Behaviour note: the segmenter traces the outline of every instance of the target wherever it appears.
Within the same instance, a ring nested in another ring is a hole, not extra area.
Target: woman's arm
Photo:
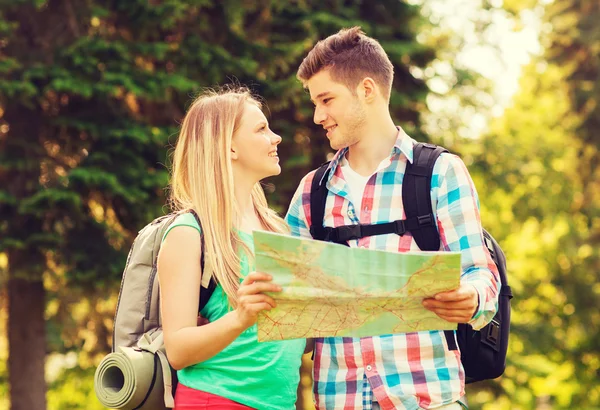
[[[271,276],[253,272],[246,277],[238,292],[240,302],[237,309],[228,313],[216,321],[202,326],[197,326],[197,322],[201,280],[200,253],[201,245],[198,231],[190,227],[182,226],[172,229],[162,245],[158,259],[158,271],[161,294],[161,303],[163,331],[167,356],[171,365],[177,370],[207,360],[221,351],[231,343],[246,329],[255,323],[258,312],[270,309],[276,305],[272,298],[261,293],[281,291],[280,287],[270,282]]]

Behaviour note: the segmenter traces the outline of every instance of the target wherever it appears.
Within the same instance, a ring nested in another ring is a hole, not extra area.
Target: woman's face
[[[267,120],[260,108],[251,102],[247,102],[244,111],[239,128],[233,135],[232,146],[232,156],[233,164],[244,177],[255,179],[257,182],[264,178],[271,176],[280,174],[281,170],[279,163],[279,158],[277,152],[277,146],[281,141],[281,137],[270,130]]]

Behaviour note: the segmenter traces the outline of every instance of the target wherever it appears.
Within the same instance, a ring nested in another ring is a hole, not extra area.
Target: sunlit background
[[[397,123],[416,139],[440,144],[462,156],[475,181],[481,202],[483,224],[500,242],[508,258],[509,280],[515,294],[507,370],[501,378],[467,387],[470,409],[600,409],[600,177],[598,172],[600,132],[600,2],[596,0],[406,0],[366,1],[174,0],[86,1],[0,0],[0,409],[23,409],[23,394],[34,397],[35,409],[102,409],[93,392],[93,374],[98,363],[110,349],[112,325],[120,279],[127,252],[138,229],[165,211],[169,147],[176,141],[177,126],[193,95],[203,88],[234,81],[248,85],[266,99],[272,128],[282,135],[282,175],[265,182],[270,204],[283,215],[300,178],[332,154],[322,133],[312,122],[312,105],[295,76],[296,68],[315,42],[347,26],[358,25],[381,42],[393,62],[396,75],[390,108]],[[297,408],[312,409],[310,358],[305,355]]]

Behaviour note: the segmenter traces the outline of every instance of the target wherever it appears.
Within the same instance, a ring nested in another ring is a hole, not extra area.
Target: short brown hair
[[[332,80],[343,84],[354,93],[358,83],[365,77],[371,77],[377,82],[386,98],[390,96],[393,78],[393,66],[381,45],[374,39],[369,37],[358,27],[346,28],[317,43],[304,59],[297,72],[297,78],[304,83],[324,69],[329,69]]]

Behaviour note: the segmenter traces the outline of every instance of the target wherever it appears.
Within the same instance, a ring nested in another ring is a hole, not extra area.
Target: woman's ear
[[[232,160],[236,160],[238,159],[238,155],[237,150],[234,144],[232,144],[231,149],[231,158]]]

